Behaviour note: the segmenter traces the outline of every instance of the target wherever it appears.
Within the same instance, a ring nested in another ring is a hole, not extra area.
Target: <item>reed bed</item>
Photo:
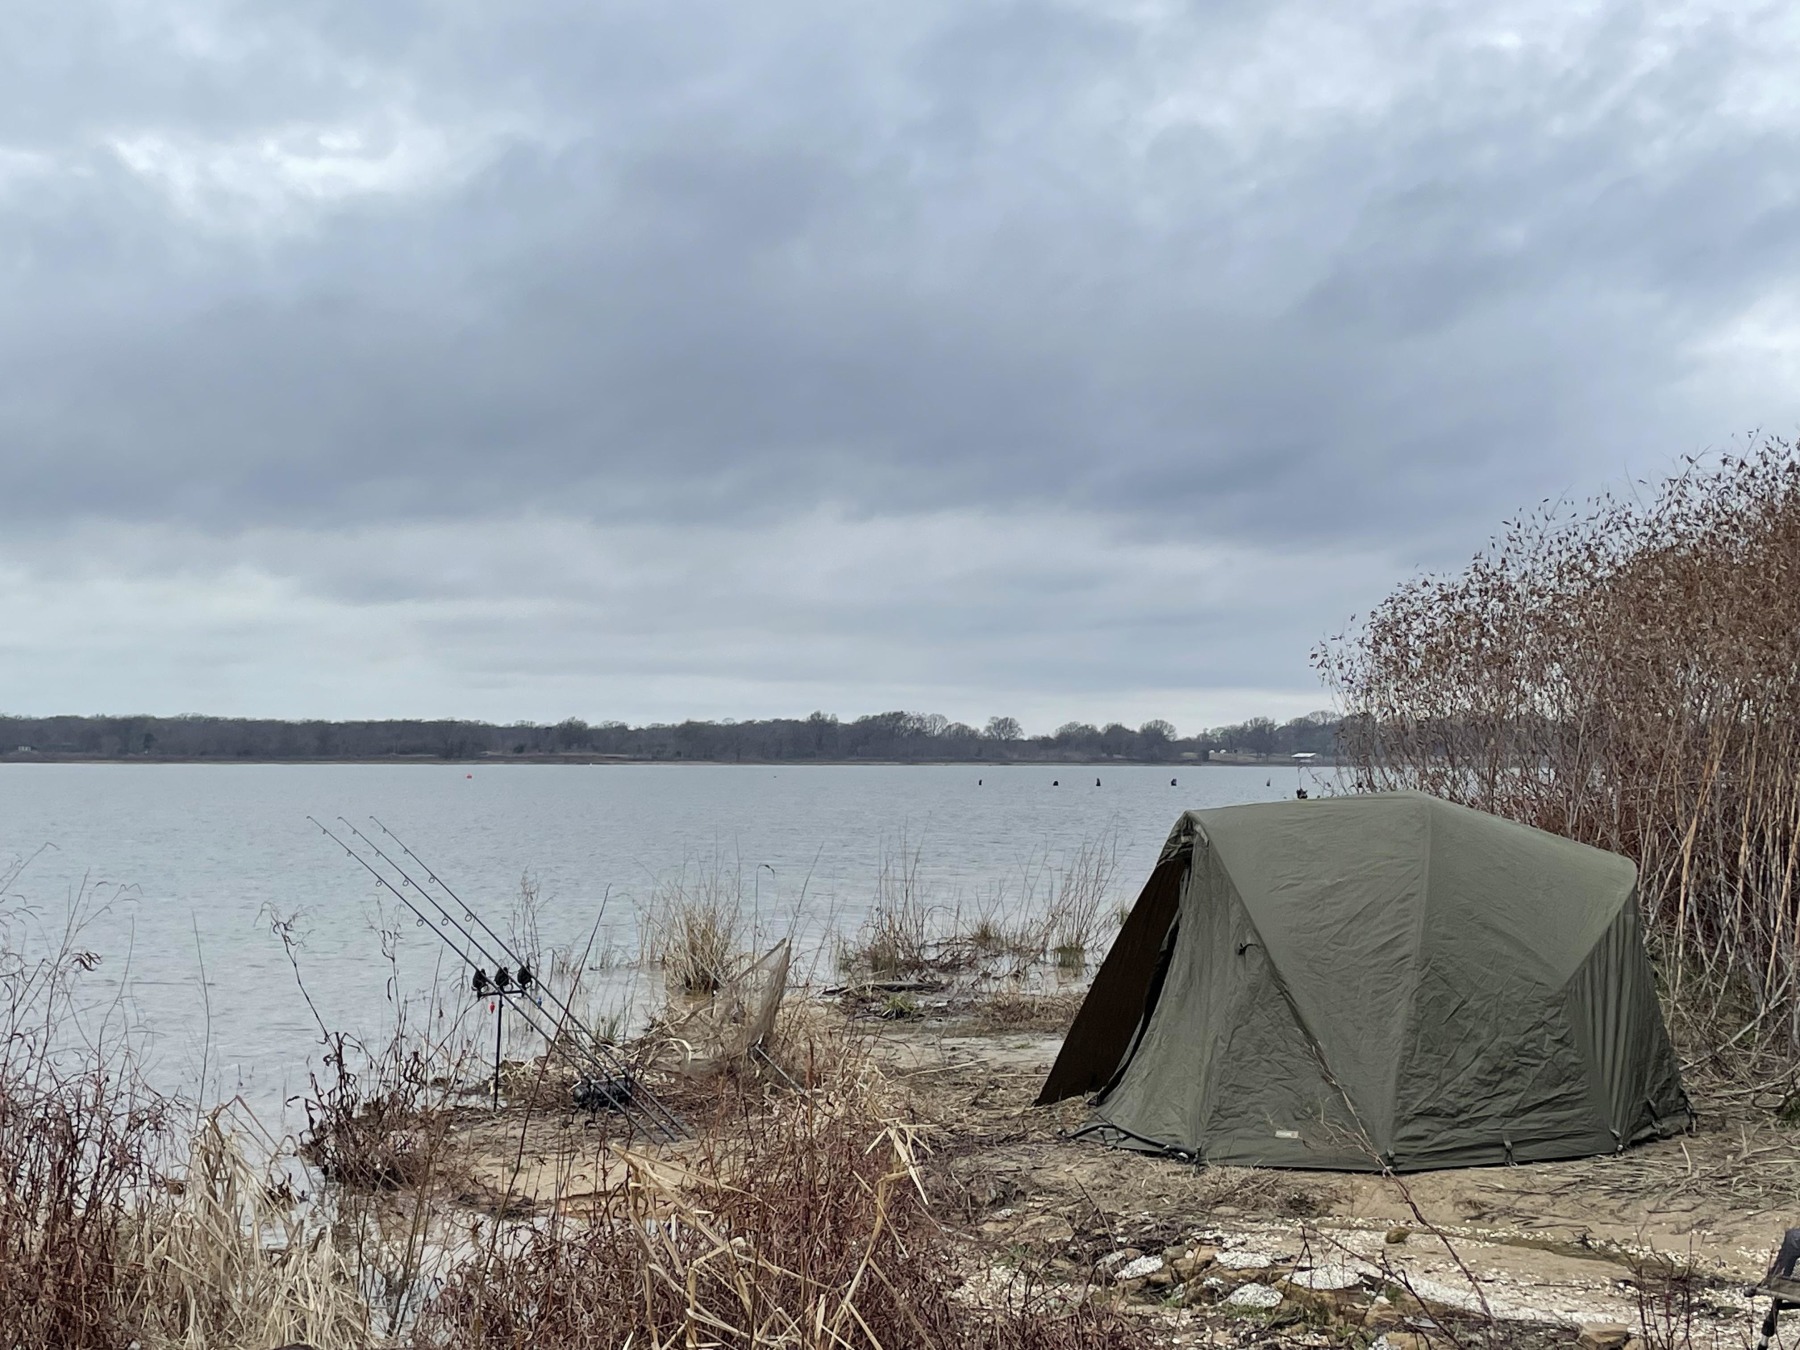
[[[1516,520],[1460,573],[1416,579],[1400,587],[1353,629],[1319,647],[1314,660],[1346,711],[1342,747],[1358,789],[1417,788],[1622,853],[1639,865],[1639,893],[1677,1035],[1695,1068],[1731,1079],[1736,1091],[1793,1098],[1800,1045],[1800,482],[1800,458],[1792,442],[1767,437],[1715,463],[1697,463],[1638,497],[1602,497],[1575,511],[1550,506]]]
[[[323,1346],[366,1346],[373,1320],[353,1251],[345,1250],[323,1212],[247,1160],[236,1138],[215,1114],[192,1140],[180,1187],[167,1201],[140,1208],[124,1226],[125,1279],[120,1315],[139,1345],[165,1350],[214,1350],[221,1347],[261,1348],[303,1342]]]
[[[138,1076],[131,1040],[117,1005],[97,1004],[105,1011],[90,1025],[92,998],[83,981],[99,960],[81,947],[81,932],[105,912],[84,889],[61,927],[45,931],[21,902],[0,910],[0,1345],[78,1350],[241,1350],[256,1350],[304,1338],[326,1345],[363,1345],[371,1318],[351,1261],[338,1250],[330,1226],[280,1176],[249,1164],[220,1113],[201,1117],[147,1088]],[[0,869],[0,895],[7,895],[19,869]]]
[[[758,928],[754,889],[747,895],[741,867],[729,869],[716,860],[710,868],[688,869],[659,881],[641,918],[643,930],[642,949],[645,960],[663,968],[669,990],[692,996],[712,994],[735,975],[743,964],[746,945],[754,939]]]
[[[996,884],[967,911],[960,903],[937,898],[921,874],[919,849],[904,845],[881,855],[870,914],[852,940],[839,944],[839,965],[843,970],[875,979],[898,979],[950,975],[1005,961],[1017,977],[1051,960],[1062,970],[1083,971],[1113,923],[1119,877],[1119,838],[1116,824],[1054,855],[1048,847],[1023,859],[1016,877]]]

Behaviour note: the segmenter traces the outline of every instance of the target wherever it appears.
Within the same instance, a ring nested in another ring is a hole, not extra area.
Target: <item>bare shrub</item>
[[[1321,646],[1314,660],[1345,706],[1343,745],[1358,789],[1414,787],[1625,854],[1639,862],[1641,904],[1668,982],[1673,1029],[1704,1057],[1729,1046],[1739,1075],[1754,1073],[1759,1051],[1781,1057],[1774,1076],[1788,1083],[1800,1044],[1800,769],[1800,460],[1789,442],[1768,438],[1709,467],[1693,463],[1643,501],[1603,497],[1573,513],[1552,507],[1507,523],[1503,534],[1458,574],[1408,581],[1350,632]]]
[[[447,1125],[448,1105],[442,1100],[446,1076],[441,1065],[434,1064],[424,1051],[399,1035],[374,1054],[339,1034],[325,1058],[333,1077],[326,1085],[314,1079],[313,1092],[302,1102],[308,1121],[300,1143],[301,1156],[334,1183],[365,1190],[394,1190],[419,1186],[426,1180],[436,1158],[433,1146]]]
[[[1717,1329],[1708,1325],[1713,1309],[1706,1295],[1712,1282],[1690,1261],[1679,1261],[1659,1252],[1633,1260],[1631,1282],[1638,1310],[1639,1336],[1648,1350],[1693,1350],[1697,1340],[1702,1347],[1718,1343]]]
[[[177,1106],[139,1081],[129,1039],[116,1028],[87,1026],[82,976],[99,963],[78,942],[94,896],[84,887],[61,930],[35,931],[20,908],[0,911],[0,1260],[0,1341],[9,1346],[58,1346],[68,1350],[265,1345],[307,1337],[328,1345],[364,1342],[369,1310],[323,1219],[277,1178],[249,1165],[217,1115],[205,1118],[192,1142],[177,1139]],[[19,875],[15,870],[0,880],[0,892]]]
[[[81,946],[81,932],[99,908],[93,892],[83,887],[60,929],[44,929],[21,899],[7,893],[31,859],[0,865],[0,1284],[0,1321],[8,1344],[66,1346],[73,1350],[117,1346],[130,1340],[130,1321],[123,1294],[132,1273],[124,1241],[124,1216],[156,1189],[169,1153],[171,1107],[139,1082],[128,1045],[119,1039],[89,1039],[82,1027],[80,978],[100,961]]]
[[[19,1344],[67,1346],[74,1350],[123,1344],[129,1337],[119,1294],[129,1267],[122,1245],[122,1215],[154,1178],[164,1122],[160,1104],[136,1100],[131,1087],[94,1066],[68,1075],[47,1064],[38,1051],[11,1043],[0,1076],[0,1323]]]

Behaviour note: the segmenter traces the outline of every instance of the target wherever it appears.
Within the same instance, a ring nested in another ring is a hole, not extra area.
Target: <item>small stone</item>
[[[1097,1260],[1096,1265],[1100,1273],[1108,1273],[1141,1256],[1141,1252],[1133,1248],[1124,1248],[1107,1253]]]
[[[1259,1283],[1248,1283],[1235,1290],[1224,1300],[1227,1306],[1246,1309],[1265,1310],[1279,1306],[1283,1299],[1282,1293],[1271,1286]]]
[[[1164,1269],[1163,1257],[1155,1255],[1145,1255],[1130,1261],[1119,1268],[1113,1277],[1117,1282],[1123,1283],[1134,1280],[1144,1279]]]
[[[1398,1245],[1406,1242],[1411,1235],[1411,1230],[1402,1226],[1396,1226],[1387,1231],[1384,1238],[1385,1243],[1389,1245]]]
[[[1387,1331],[1381,1338],[1388,1350],[1430,1350],[1430,1344],[1426,1337],[1418,1333],[1405,1331]]]
[[[1625,1343],[1624,1350],[1646,1350],[1645,1342],[1639,1338],[1634,1336]]]
[[[1228,1269],[1244,1270],[1265,1269],[1274,1264],[1277,1258],[1274,1253],[1242,1247],[1225,1250],[1217,1255],[1218,1264]]]
[[[1623,1350],[1628,1341],[1632,1339],[1630,1328],[1624,1324],[1615,1322],[1595,1322],[1582,1325],[1578,1338],[1578,1345],[1585,1350]]]
[[[1147,1286],[1153,1288],[1167,1288],[1175,1284],[1175,1275],[1172,1269],[1165,1265],[1150,1273],[1146,1278]]]

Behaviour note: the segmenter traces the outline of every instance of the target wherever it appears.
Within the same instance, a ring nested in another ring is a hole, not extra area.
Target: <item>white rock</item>
[[[1272,1265],[1276,1259],[1273,1253],[1242,1247],[1220,1251],[1217,1260],[1221,1266],[1231,1269],[1261,1269]]]
[[[1121,1282],[1133,1279],[1146,1277],[1162,1269],[1164,1265],[1164,1258],[1159,1255],[1145,1255],[1122,1266],[1115,1274],[1113,1278]]]
[[[1356,1285],[1364,1274],[1374,1272],[1374,1268],[1362,1262],[1344,1262],[1320,1265],[1309,1270],[1297,1271],[1289,1277],[1289,1282],[1298,1286],[1320,1291],[1329,1291],[1346,1289]]]
[[[1242,1286],[1232,1292],[1224,1301],[1229,1306],[1243,1308],[1264,1310],[1276,1307],[1282,1302],[1283,1296],[1279,1291],[1270,1286],[1257,1283],[1250,1283]]]

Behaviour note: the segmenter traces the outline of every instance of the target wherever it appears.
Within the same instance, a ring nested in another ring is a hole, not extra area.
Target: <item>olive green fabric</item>
[[[1098,1119],[1121,1140],[1221,1163],[1342,1169],[1413,1169],[1586,1156],[1685,1128],[1691,1118],[1641,942],[1633,865],[1627,859],[1418,793],[1333,797],[1190,812],[1179,823],[1068,1036],[1039,1101],[1097,1090]]]

